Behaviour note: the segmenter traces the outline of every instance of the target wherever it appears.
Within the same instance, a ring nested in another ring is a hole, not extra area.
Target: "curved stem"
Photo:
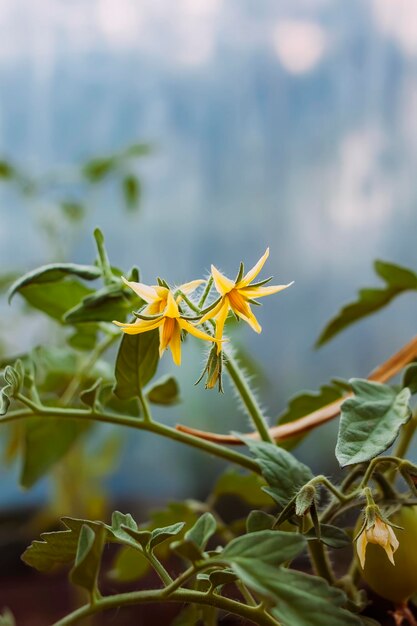
[[[0,419],[0,424],[7,423],[36,416],[40,416],[64,419],[84,419],[126,426],[140,430],[145,430],[188,445],[229,461],[256,473],[260,473],[258,463],[245,455],[217,444],[199,439],[158,422],[141,420],[127,415],[99,412],[92,412],[88,410],[71,408],[40,406],[27,398],[19,395],[18,399],[30,408],[10,412]]]
[[[225,366],[247,411],[253,422],[260,437],[263,441],[276,444],[269,431],[269,427],[258,403],[253,393],[238,364],[232,355],[226,352],[225,353]]]
[[[415,432],[417,428],[417,412],[414,412],[411,418],[403,428],[398,442],[397,446],[394,451],[394,456],[397,457],[403,458],[407,452]]]
[[[102,598],[93,605],[88,604],[71,613],[62,619],[57,621],[53,626],[69,626],[69,624],[75,624],[82,618],[111,609],[149,602],[157,603],[163,599],[166,602],[173,602],[203,604],[213,606],[248,620],[259,626],[279,626],[279,622],[258,607],[247,606],[229,598],[224,598],[215,594],[205,593],[188,589],[178,589],[166,598],[161,597],[164,590],[152,590],[138,591],[127,593],[120,593],[116,595]]]

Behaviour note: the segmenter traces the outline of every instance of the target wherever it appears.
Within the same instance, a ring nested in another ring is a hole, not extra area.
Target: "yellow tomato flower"
[[[242,277],[243,271],[241,271],[235,281],[232,280],[223,275],[215,266],[211,266],[212,275],[216,289],[221,297],[217,305],[204,315],[201,320],[201,324],[209,319],[214,318],[216,322],[216,329],[215,338],[219,341],[222,339],[225,322],[230,309],[239,317],[245,321],[259,334],[262,329],[251,309],[250,304],[255,299],[276,293],[290,286],[292,283],[284,285],[272,286],[264,286],[268,280],[251,284],[252,282],[260,272],[269,255],[269,248],[267,248],[264,254],[254,267]],[[219,342],[217,350],[221,351],[221,345]]]
[[[357,551],[362,569],[365,567],[366,548],[368,543],[377,544],[381,546],[385,551],[391,563],[395,565],[393,553],[397,550],[399,543],[391,526],[375,514],[375,517],[369,526],[365,525],[356,542]]]
[[[120,327],[127,334],[138,334],[159,328],[159,353],[161,357],[166,348],[170,348],[175,365],[181,365],[181,329],[201,339],[214,342],[216,339],[198,329],[182,317],[178,305],[182,298],[181,294],[175,299],[170,289],[161,285],[149,286],[142,283],[128,281],[122,277],[123,282],[128,286],[141,298],[148,304],[140,313],[144,316],[154,316],[150,319],[138,319],[132,324],[115,321],[113,323]],[[185,294],[191,293],[204,281],[196,280],[179,286],[179,290]]]

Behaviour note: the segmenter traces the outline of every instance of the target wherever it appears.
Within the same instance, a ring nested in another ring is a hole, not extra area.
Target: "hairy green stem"
[[[267,422],[257,401],[251,389],[238,364],[234,358],[230,353],[225,352],[225,366],[240,396],[242,401],[258,432],[261,440],[271,443],[275,445],[275,442],[270,434]]]
[[[245,619],[258,626],[280,626],[279,622],[259,607],[247,606],[237,601],[214,594],[188,590],[178,589],[167,597],[163,596],[165,589],[161,590],[147,590],[118,594],[101,598],[93,605],[86,605],[76,610],[57,622],[52,626],[68,626],[76,623],[83,618],[110,609],[118,609],[125,606],[147,603],[157,603],[161,601],[183,603],[193,603],[212,606]]]
[[[144,555],[147,559],[165,586],[167,587],[173,583],[173,580],[165,568],[153,552],[149,551],[145,551]]]
[[[398,442],[397,446],[394,451],[394,456],[397,457],[403,458],[407,452],[413,437],[417,428],[417,412],[414,412],[411,418],[403,428]]]
[[[115,413],[93,412],[89,410],[59,407],[52,407],[40,406],[24,396],[19,395],[18,399],[31,409],[26,409],[10,412],[0,419],[0,424],[26,419],[35,416],[40,416],[64,419],[84,419],[125,426],[154,433],[204,451],[208,453],[231,462],[259,474],[260,470],[258,464],[250,458],[224,446],[198,438],[165,425],[158,422],[141,420],[137,418]]]
[[[333,585],[335,581],[335,577],[324,545],[318,540],[313,540],[308,542],[308,546],[309,556],[315,573],[329,582],[329,584]]]
[[[200,311],[202,309],[211,290],[213,283],[213,278],[211,275],[207,282],[205,288],[197,306]]]

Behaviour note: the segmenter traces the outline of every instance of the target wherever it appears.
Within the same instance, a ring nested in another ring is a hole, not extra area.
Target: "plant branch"
[[[307,432],[329,421],[339,415],[341,406],[344,401],[353,394],[346,394],[340,399],[294,421],[273,427],[269,429],[270,436],[276,441],[284,440]],[[417,335],[397,352],[379,366],[368,376],[368,380],[384,383],[391,379],[397,374],[411,361],[417,357]],[[176,427],[178,431],[192,435],[208,441],[224,444],[233,445],[242,445],[242,441],[233,435],[221,434],[198,430],[178,424]],[[257,440],[259,436],[257,432],[253,432],[245,435],[245,437]]]

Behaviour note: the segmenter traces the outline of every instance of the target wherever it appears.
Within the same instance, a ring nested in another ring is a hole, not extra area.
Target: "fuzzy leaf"
[[[410,390],[404,387],[399,393],[384,384],[358,379],[351,379],[351,384],[356,397],[347,400],[342,404],[340,424],[336,452],[337,459],[342,467],[353,464],[368,461],[385,451],[395,440],[401,426],[409,420],[411,413],[409,406]]]
[[[124,321],[135,305],[133,301],[139,302],[138,298],[132,299],[120,285],[116,284],[110,284],[92,293],[88,293],[82,300],[77,302],[71,309],[67,310],[64,317],[64,321],[69,324],[77,324],[90,322],[114,321],[112,320]]]
[[[156,372],[159,360],[159,338],[158,329],[135,335],[124,334],[119,349],[116,361],[115,375],[116,379],[116,385],[114,391],[115,395],[121,399],[128,399],[140,395],[142,388],[152,379]]]
[[[50,317],[62,323],[65,313],[79,303],[86,296],[91,293],[91,290],[77,280],[67,279],[66,281],[50,283],[29,284],[19,289],[19,293],[27,302],[32,307],[43,312]]]
[[[278,565],[291,560],[301,552],[306,547],[306,539],[300,534],[281,531],[263,530],[264,531],[253,532],[236,538],[229,542],[221,554],[221,559],[224,560],[232,566],[236,564],[244,568],[245,564],[255,561],[260,562],[265,564]]]
[[[352,541],[348,534],[344,530],[334,526],[325,524],[320,524],[320,541],[326,545],[333,548],[337,549],[346,547],[351,545]],[[304,535],[308,539],[315,539],[317,538],[314,526]]]
[[[157,381],[147,393],[148,400],[155,404],[167,406],[177,404],[180,400],[180,393],[178,384],[175,378],[171,376],[165,376]]]
[[[95,266],[79,265],[68,263],[63,263],[59,264],[51,264],[40,267],[28,273],[16,280],[10,288],[8,294],[9,303],[14,295],[24,287],[35,284],[54,283],[62,280],[65,278],[73,276],[87,280],[94,280],[100,277],[101,274],[100,269]]]
[[[217,523],[212,514],[207,512],[200,517],[198,519],[192,527],[186,532],[184,537],[186,541],[191,541],[202,550],[204,550],[208,541],[216,531],[217,527]]]
[[[408,290],[417,290],[417,274],[406,268],[386,262],[380,261],[375,261],[374,268],[376,273],[387,285],[382,288],[372,288],[360,289],[357,300],[344,306],[341,310],[328,324],[322,332],[316,344],[317,348],[323,345],[348,326],[363,318],[381,309],[390,303],[395,297]]]
[[[251,452],[255,457],[262,471],[263,476],[272,489],[268,489],[267,494],[273,492],[274,498],[281,506],[285,506],[306,483],[310,481],[313,477],[311,470],[305,465],[297,460],[292,454],[281,448],[273,444],[262,442],[255,442],[248,440],[244,440]]]
[[[143,554],[136,549],[128,546],[123,546],[117,553],[113,562],[113,566],[109,573],[110,578],[119,582],[129,582],[143,578],[150,571],[150,566],[149,562]]]
[[[246,521],[246,525],[247,533],[250,533],[265,530],[271,530],[275,523],[275,517],[263,511],[259,510],[254,510],[250,512],[250,513]]]
[[[104,525],[97,525],[94,529],[87,525],[83,525],[80,532],[79,537],[76,556],[74,565],[70,573],[70,579],[72,583],[85,588],[88,592],[93,593],[97,591],[97,582],[100,566],[102,553],[106,539],[107,531]]]

